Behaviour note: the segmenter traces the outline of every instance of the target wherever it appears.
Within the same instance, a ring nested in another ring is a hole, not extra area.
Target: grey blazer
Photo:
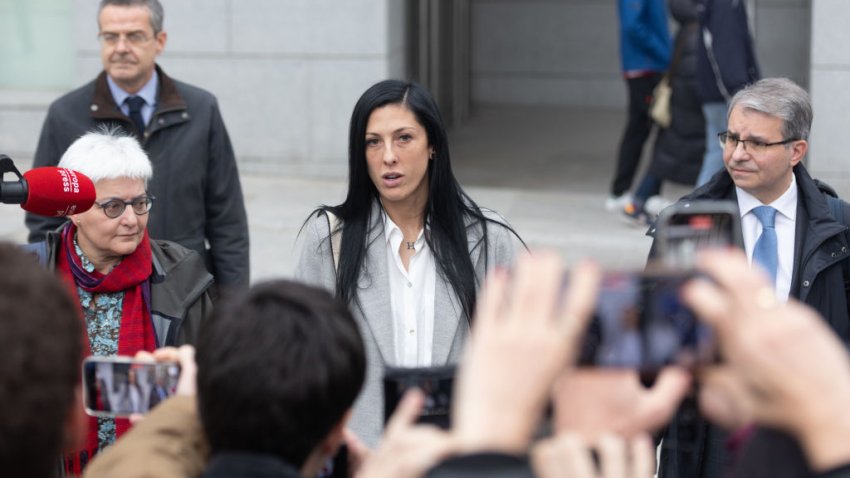
[[[367,360],[366,382],[355,404],[349,427],[368,445],[374,447],[381,436],[384,421],[383,376],[385,365],[395,357],[387,258],[383,234],[383,216],[379,203],[375,201],[371,213],[371,222],[364,265],[359,277],[356,295],[351,305],[351,311],[358,323],[365,345]],[[432,357],[434,366],[452,364],[458,361],[469,330],[467,320],[461,320],[462,308],[450,285],[438,271],[435,292],[435,319]],[[295,275],[301,281],[335,291],[335,270],[331,251],[328,222],[325,215],[321,214],[310,219],[303,229],[304,243]],[[521,241],[507,228],[488,222],[487,227],[489,245],[486,260],[486,267],[510,265],[518,251],[522,249]],[[467,234],[471,258],[479,286],[485,275],[485,258],[481,253],[483,246],[479,244],[482,234],[481,224],[474,222],[467,225]],[[507,224],[506,220],[494,212],[482,209],[486,216]]]

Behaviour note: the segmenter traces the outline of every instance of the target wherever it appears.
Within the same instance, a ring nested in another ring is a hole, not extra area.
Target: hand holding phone
[[[678,365],[690,368],[700,364],[713,362],[716,354],[711,329],[698,321],[695,315],[681,300],[680,293],[682,286],[694,276],[693,272],[662,270],[643,271],[610,271],[603,274],[596,310],[587,331],[579,361],[580,365],[590,365],[634,369],[651,376],[667,365]]]
[[[434,424],[444,429],[448,429],[450,425],[450,413],[455,373],[455,366],[445,367],[417,368],[388,368],[384,374],[385,422],[389,420],[407,390],[411,388],[419,388],[425,394],[425,401],[418,422]]]
[[[175,393],[181,369],[177,362],[155,362],[136,360],[125,357],[93,357],[85,358],[82,367],[85,411],[90,415],[101,417],[127,417],[134,414],[143,414]]]

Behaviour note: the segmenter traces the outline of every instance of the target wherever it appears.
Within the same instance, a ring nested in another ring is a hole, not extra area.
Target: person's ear
[[[161,31],[155,35],[155,40],[157,44],[156,55],[160,55],[164,50],[167,40],[167,31]]]
[[[340,446],[344,443],[345,437],[344,431],[353,411],[349,408],[337,424],[336,423],[320,445],[322,454],[326,456],[332,456],[336,454]]]
[[[790,163],[792,167],[796,166],[805,156],[808,150],[808,144],[807,140],[799,140],[793,143],[792,150],[792,155]]]

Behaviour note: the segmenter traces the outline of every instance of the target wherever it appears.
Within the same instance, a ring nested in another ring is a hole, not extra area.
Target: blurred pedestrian
[[[668,0],[671,17],[680,25],[675,38],[673,59],[667,74],[672,91],[670,104],[671,122],[669,126],[660,128],[653,149],[652,160],[632,199],[622,212],[641,224],[648,224],[669,202],[659,195],[664,181],[693,185],[699,173],[705,149],[705,123],[701,109],[702,105],[696,90],[697,51],[700,38],[697,20],[697,0]]]
[[[698,45],[697,72],[697,90],[702,102],[702,108],[705,119],[706,150],[696,186],[704,185],[715,174],[723,169],[723,151],[716,141],[717,134],[727,130],[728,103],[735,94],[746,86],[758,80],[760,75],[749,25],[745,0],[699,0],[699,19],[701,40]]]
[[[620,144],[616,169],[610,190],[610,195],[605,204],[607,210],[612,211],[622,210],[631,199],[629,194],[641,157],[644,144],[651,133],[653,123],[649,116],[649,108],[652,101],[653,91],[662,78],[669,65],[671,57],[671,43],[664,0],[619,0],[620,49],[623,74],[628,88],[628,120]]]

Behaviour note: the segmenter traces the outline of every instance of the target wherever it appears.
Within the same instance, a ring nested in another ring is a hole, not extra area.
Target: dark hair
[[[99,23],[100,14],[104,7],[109,6],[131,7],[136,6],[144,7],[149,10],[150,22],[153,31],[155,35],[163,30],[164,14],[163,8],[159,0],[101,0],[98,10],[98,25]]]
[[[214,453],[229,450],[271,454],[298,468],[302,467],[308,456],[340,421],[357,397],[365,377],[365,355],[363,343],[356,324],[350,313],[325,290],[286,280],[278,280],[255,285],[249,290],[231,297],[217,309],[201,330],[197,347],[199,410],[206,436]]]
[[[426,131],[429,144],[435,153],[428,164],[429,191],[424,213],[425,223],[431,230],[425,238],[434,255],[438,270],[448,281],[458,297],[467,320],[471,319],[475,308],[477,287],[482,277],[476,277],[470,256],[467,235],[467,218],[481,226],[481,240],[473,247],[481,247],[486,261],[488,247],[487,223],[496,221],[486,217],[475,202],[464,192],[453,175],[446,132],[436,103],[428,91],[417,83],[385,79],[366,90],[356,104],[351,117],[349,139],[349,178],[347,196],[342,204],[335,206],[322,206],[312,214],[318,214],[328,209],[342,220],[342,236],[336,285],[336,296],[343,304],[349,304],[354,298],[358,276],[364,263],[372,204],[380,196],[369,176],[365,153],[365,137],[369,118],[374,110],[390,104],[401,104],[410,110]],[[509,226],[498,223],[514,232]]]
[[[0,315],[3,325],[0,342],[3,358],[0,362],[0,469],[8,476],[50,476],[57,466],[63,445],[66,422],[75,402],[75,386],[79,384],[83,334],[79,310],[66,288],[59,279],[39,265],[36,259],[17,246],[2,242],[0,250]]]

